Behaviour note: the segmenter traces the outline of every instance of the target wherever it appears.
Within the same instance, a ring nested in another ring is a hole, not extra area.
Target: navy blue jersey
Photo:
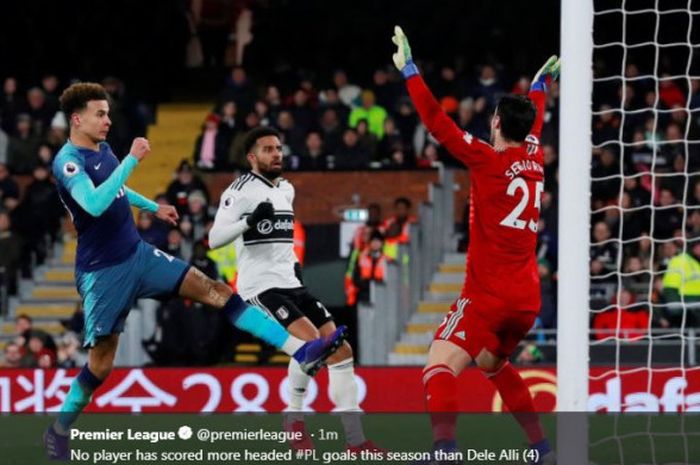
[[[75,145],[68,141],[58,153],[53,163],[53,172],[57,182],[60,196],[71,216],[78,233],[78,243],[76,261],[76,269],[82,271],[91,271],[119,263],[127,259],[135,251],[140,238],[137,232],[124,183],[138,162],[136,158],[129,154],[121,164],[107,143],[100,143],[97,151]]]

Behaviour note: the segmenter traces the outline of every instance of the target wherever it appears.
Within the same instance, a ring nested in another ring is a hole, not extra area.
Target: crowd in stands
[[[242,152],[242,141],[246,132],[257,126],[273,126],[282,133],[286,170],[305,170],[403,168],[427,168],[436,160],[451,165],[457,164],[438,145],[422,125],[406,93],[402,78],[391,66],[374,69],[368,86],[360,87],[342,70],[338,70],[325,82],[317,82],[302,76],[295,82],[255,82],[242,66],[235,66],[219,94],[214,110],[205,119],[193,153],[197,167],[206,170],[233,170],[246,168],[245,156]],[[496,65],[485,64],[473,75],[458,72],[451,64],[429,71],[428,81],[440,103],[460,127],[479,137],[489,139],[489,119],[500,96],[508,92],[527,94],[529,83],[527,76],[519,77],[514,83],[500,76]],[[554,113],[550,123],[550,137],[556,134],[556,118]],[[552,107],[556,98],[555,94],[549,102]]]
[[[66,215],[52,179],[51,162],[68,138],[68,123],[64,114],[59,109],[58,96],[69,83],[61,83],[55,75],[47,74],[37,83],[29,82],[23,83],[11,76],[4,78],[0,95],[0,265],[5,271],[1,275],[10,295],[16,295],[18,278],[31,278],[34,268],[44,263],[51,245],[60,239],[61,220]],[[107,77],[102,82],[111,97],[110,117],[113,123],[108,140],[117,156],[125,156],[133,137],[145,134],[145,119],[140,115],[137,105],[129,100],[122,82],[112,77]]]
[[[602,330],[596,337],[603,339],[618,335],[616,325],[621,322],[619,337],[633,339],[647,333],[649,327],[666,328],[699,326],[700,317],[692,304],[700,300],[700,247],[696,246],[700,236],[700,156],[698,143],[700,135],[700,80],[675,79],[664,73],[658,81],[643,74],[635,63],[627,63],[624,80],[610,80],[595,84],[594,93],[592,203],[590,268],[592,305],[594,310],[593,327]]]

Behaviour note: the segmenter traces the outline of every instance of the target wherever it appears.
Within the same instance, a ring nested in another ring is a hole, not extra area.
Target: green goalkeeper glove
[[[552,55],[532,79],[531,90],[547,91],[547,85],[549,85],[558,78],[560,71],[560,60],[556,55]]]
[[[400,26],[394,26],[394,36],[392,37],[392,41],[397,47],[397,52],[392,55],[393,61],[398,70],[399,70],[406,79],[414,75],[419,74],[418,70],[412,59],[411,50],[406,36]]]

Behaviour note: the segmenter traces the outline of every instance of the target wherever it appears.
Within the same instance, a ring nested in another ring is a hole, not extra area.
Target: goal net
[[[596,0],[582,2],[592,9],[592,85],[589,103],[592,121],[589,135],[590,202],[588,275],[589,279],[587,363],[583,362],[590,392],[578,391],[578,397],[585,396],[585,410],[603,412],[665,412],[682,413],[700,410],[700,376],[696,352],[696,332],[700,324],[700,75],[697,51],[700,44],[700,1],[686,0]],[[698,463],[700,455],[692,446],[698,430],[682,416],[664,419],[650,414],[632,418],[625,414],[609,416],[611,427],[593,430],[594,417],[589,428],[591,461],[597,451],[607,450],[616,458],[612,463]],[[562,171],[561,190],[564,195],[573,172]],[[567,24],[563,4],[562,31],[564,48]],[[560,212],[582,208],[561,202]],[[560,149],[562,159],[568,155],[564,134]],[[566,297],[560,298],[559,313],[566,311]],[[560,338],[574,330],[560,325]],[[562,135],[566,125],[562,98]],[[566,393],[567,385],[560,369],[560,380]],[[562,77],[567,73],[565,50]],[[568,398],[567,407],[578,404]],[[566,274],[566,261],[559,267]]]

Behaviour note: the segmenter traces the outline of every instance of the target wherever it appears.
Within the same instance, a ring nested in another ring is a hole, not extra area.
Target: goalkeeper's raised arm
[[[470,135],[466,135],[443,110],[421,77],[418,69],[413,60],[408,40],[401,27],[395,26],[392,41],[397,47],[397,51],[393,55],[393,62],[406,80],[406,85],[410,96],[423,123],[430,132],[448,151],[451,155],[459,159],[468,165],[475,161],[472,156],[479,152],[479,143],[472,143],[473,139]]]

